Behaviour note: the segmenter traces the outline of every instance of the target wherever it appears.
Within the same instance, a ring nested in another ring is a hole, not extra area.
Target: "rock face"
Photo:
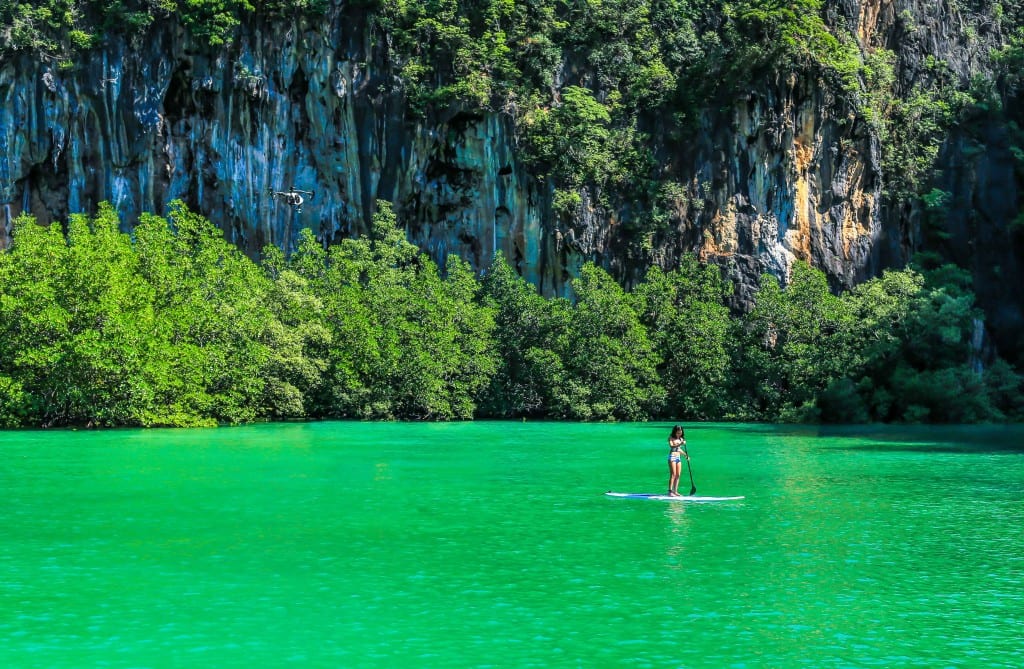
[[[853,112],[818,83],[790,77],[773,83],[760,92],[751,92],[734,106],[729,124],[711,117],[705,119],[707,140],[696,148],[697,165],[705,166],[699,178],[708,200],[699,219],[701,238],[695,241],[703,255],[734,266],[744,302],[755,285],[756,275],[768,272],[785,279],[793,261],[800,258],[825,271],[835,286],[848,287],[880,270],[879,245],[882,235],[882,179],[877,140],[864,124],[850,121]]]
[[[142,212],[162,212],[169,201],[179,197],[212,220],[247,253],[256,254],[266,243],[288,248],[302,227],[312,228],[325,241],[365,231],[375,199],[390,199],[409,226],[409,235],[440,261],[455,252],[478,267],[486,267],[496,248],[504,251],[526,278],[553,294],[566,288],[555,231],[545,223],[549,208],[544,189],[517,164],[509,119],[499,114],[448,118],[431,124],[408,121],[400,83],[370,40],[370,30],[337,9],[315,27],[299,22],[245,29],[229,51],[215,54],[191,44],[179,26],[159,25],[137,44],[114,42],[69,74],[24,55],[9,59],[0,68],[0,221],[8,233],[12,219],[24,210],[44,223],[65,218],[69,212],[91,211],[100,200],[111,200],[129,225]],[[316,192],[299,214],[268,194],[293,187]]]
[[[582,206],[568,219],[552,214],[552,186],[531,176],[517,158],[514,126],[507,114],[452,112],[440,118],[412,120],[386,47],[358,11],[336,2],[315,26],[300,19],[243,26],[231,47],[217,51],[194,43],[174,22],[157,23],[142,37],[109,43],[69,72],[22,54],[0,61],[0,224],[8,234],[13,218],[24,211],[47,223],[111,200],[129,227],[142,212],[160,212],[177,197],[208,217],[251,256],[268,243],[288,249],[302,227],[312,228],[325,243],[365,231],[376,198],[392,201],[411,238],[441,263],[452,252],[484,270],[497,249],[547,295],[568,295],[568,283],[585,261],[595,260],[627,284],[638,280],[651,263],[671,267],[680,253],[695,252],[726,267],[738,286],[738,304],[748,303],[761,272],[785,278],[794,259],[805,259],[826,272],[835,288],[849,287],[889,266],[902,266],[921,246],[919,212],[886,205],[879,137],[836,88],[815,77],[784,75],[757,84],[726,106],[705,111],[697,139],[682,146],[654,137],[656,154],[679,186],[667,227],[639,244],[622,233],[622,212],[603,210],[596,193],[581,191]],[[962,30],[963,18],[945,4],[911,0],[845,0],[829,3],[829,20],[852,26],[865,52],[881,46],[896,52],[901,85],[909,91],[929,54],[946,61],[953,75],[967,81],[996,37],[991,30]],[[993,128],[989,151],[964,161],[966,145],[951,139],[942,152],[944,189],[954,194],[952,243],[983,239],[967,259],[981,277],[992,264],[1000,266],[1000,285],[1021,274],[1005,229],[1016,214],[1017,188],[1008,142]],[[316,192],[299,213],[268,194],[291,186]],[[979,293],[999,302],[1005,323],[1020,323],[1020,302],[979,285]]]

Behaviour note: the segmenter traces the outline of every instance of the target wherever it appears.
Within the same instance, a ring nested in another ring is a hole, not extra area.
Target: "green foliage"
[[[66,424],[71,423],[118,424],[131,421],[145,402],[147,391],[145,383],[127,373],[134,361],[121,353],[120,342],[136,341],[145,322],[145,291],[129,295],[127,282],[135,270],[134,260],[117,228],[117,218],[109,208],[104,208],[92,224],[81,216],[71,220],[66,242],[59,227],[41,228],[25,217],[16,222],[13,246],[4,259],[4,289],[0,304],[0,328],[4,333],[4,375],[14,381],[9,386],[20,395],[21,413],[39,416],[41,424]]]
[[[539,108],[524,118],[522,130],[528,150],[535,160],[535,172],[541,176],[551,176],[570,187],[578,187],[584,184],[602,181],[611,160],[609,141],[610,137],[609,126],[611,120],[608,110],[594,98],[589,90],[579,87],[568,87],[563,93],[561,104],[549,110]]]
[[[28,412],[27,407],[27,397],[20,383],[6,376],[0,376],[0,429],[15,428],[22,424]]]
[[[384,0],[377,23],[396,37],[401,73],[413,109],[419,113],[455,102],[475,108],[490,109],[510,87],[518,72],[511,44],[516,36],[525,39],[525,35],[509,35],[506,31],[518,18],[520,30],[527,30],[534,19],[531,2],[524,8],[500,0],[466,4],[457,0],[430,0],[424,3],[405,0]],[[537,49],[542,60],[554,57],[544,37],[529,46]],[[545,69],[555,67],[552,60]],[[550,19],[551,13],[540,10]]]
[[[338,417],[432,419],[533,416],[587,420],[642,420],[654,417],[847,422],[869,421],[962,422],[1021,419],[1022,375],[998,359],[984,365],[971,340],[981,324],[968,277],[947,265],[887,273],[837,297],[831,293],[822,273],[798,262],[786,287],[766,276],[751,313],[738,320],[724,305],[732,289],[715,268],[687,255],[671,273],[655,268],[631,293],[620,288],[606,271],[588,263],[573,284],[577,301],[543,298],[498,255],[481,283],[462,260],[451,256],[443,272],[407,239],[388,203],[379,203],[369,235],[326,248],[306,229],[289,259],[271,246],[257,266],[225,240],[221,232],[178,202],[166,218],[145,214],[130,236],[121,232],[117,214],[106,204],[92,218],[73,216],[65,227],[43,228],[24,216],[15,221],[12,246],[0,253],[0,428],[33,425],[205,425],[261,419]]]
[[[940,210],[945,208],[953,194],[936,188],[934,188],[926,194],[922,196],[922,200],[926,208],[930,210]]]
[[[503,354],[502,364],[484,395],[484,414],[504,417],[536,415],[587,420],[642,420],[658,413],[665,395],[657,374],[658,356],[626,293],[604,271],[589,263],[573,285],[578,299],[576,304],[541,297],[498,256],[484,282],[486,296],[497,306],[497,347]]]
[[[894,98],[886,117],[885,130],[879,134],[883,144],[883,167],[889,178],[886,188],[887,193],[897,200],[908,200],[918,195],[930,176],[940,147],[946,136],[947,129],[953,125],[962,107],[970,103],[965,93],[959,94],[949,85],[940,80],[931,84],[918,84],[906,97]]]
[[[1020,402],[1020,375],[998,360],[985,372],[980,372],[969,340],[981,317],[973,305],[973,294],[959,282],[938,284],[914,271],[888,272],[839,297],[828,296],[822,273],[797,264],[792,283],[783,291],[774,280],[767,279],[757,297],[757,306],[747,319],[746,356],[737,360],[741,386],[754,393],[746,405],[755,410],[745,417],[836,422],[894,421],[907,422],[973,422],[1003,420],[1016,413],[1014,401]]]
[[[160,337],[172,344],[171,359],[159,361],[170,366],[166,371],[175,396],[166,400],[181,415],[192,415],[219,422],[239,422],[252,420],[262,414],[259,403],[265,392],[266,368],[272,351],[266,339],[266,331],[276,326],[268,305],[269,283],[257,267],[224,238],[222,233],[203,218],[189,211],[180,203],[174,203],[168,220],[146,215],[135,230],[136,244],[142,265],[140,274],[155,288],[154,307],[160,319]]]
[[[736,374],[753,393],[746,405],[754,407],[754,415],[777,419],[802,420],[819,418],[814,411],[808,412],[816,396],[849,369],[852,351],[846,344],[844,334],[853,318],[844,302],[830,293],[824,274],[799,261],[793,267],[790,284],[784,291],[772,276],[763,276],[755,307],[745,318],[745,345],[749,358],[739,366]]]
[[[316,414],[339,417],[445,419],[473,417],[476,396],[488,382],[497,364],[492,339],[494,323],[492,310],[477,299],[479,286],[467,264],[453,256],[448,263],[443,277],[432,261],[406,240],[388,203],[379,201],[370,238],[350,239],[324,252],[307,232],[287,267],[307,283],[318,306],[318,330],[325,327],[330,337],[318,335],[316,350],[322,351],[322,379],[315,398]]]
[[[0,36],[4,38],[0,45],[0,53],[7,51],[27,50],[37,52],[58,61],[67,60],[68,54],[78,48],[87,48],[92,45],[93,35],[83,29],[82,3],[74,0],[47,0],[43,2],[20,2],[12,0],[1,0],[0,6]]]
[[[1024,75],[1024,26],[1020,26],[1008,36],[1006,43],[992,53],[993,62],[997,69],[997,75],[1001,80],[1002,87],[1008,92],[1014,93],[1020,90]]]
[[[714,270],[685,257],[674,272],[655,270],[629,295],[593,266],[576,281],[577,303],[543,299],[498,258],[480,286],[464,263],[454,258],[441,270],[406,240],[391,210],[382,203],[369,237],[325,248],[307,231],[290,259],[269,248],[259,268],[237,254],[207,222],[177,205],[167,219],[145,215],[131,239],[119,232],[115,214],[105,207],[92,219],[73,217],[63,232],[19,221],[12,250],[0,253],[0,424],[188,424],[306,416],[464,418],[475,414],[637,419],[654,415],[832,421],[993,419],[1019,415],[1020,376],[999,360],[981,370],[970,340],[980,318],[963,272],[922,255],[921,272],[890,273],[837,297],[820,274],[798,263],[787,287],[766,277],[752,313],[735,319],[725,309],[726,287]],[[412,114],[447,121],[492,112],[507,113],[516,130],[519,157],[549,188],[554,212],[571,225],[585,201],[622,212],[622,235],[647,251],[656,234],[702,204],[678,179],[666,154],[680,149],[703,115],[775,75],[819,76],[848,100],[879,138],[886,193],[892,200],[923,204],[926,238],[942,240],[950,195],[932,185],[933,164],[950,128],[972,113],[1000,114],[1020,88],[1024,2],[981,3],[996,21],[1002,43],[991,55],[999,79],[974,78],[968,86],[944,64],[930,57],[913,77],[897,76],[896,53],[880,48],[861,53],[850,28],[830,18],[835,9],[820,0],[528,0],[370,0],[336,6],[367,13],[372,45],[398,73]],[[244,21],[314,16],[327,10],[328,0],[0,0],[0,54],[26,50],[67,68],[114,33],[138,37],[158,21],[175,20],[215,51],[229,44]],[[909,10],[899,17],[908,33],[916,30]],[[956,393],[973,393],[973,403],[955,401]],[[1012,132],[1010,153],[1024,155]]]
[[[323,250],[308,231],[302,234],[298,250],[290,260],[269,249],[260,267],[245,257],[209,222],[176,203],[168,220],[146,214],[131,237],[119,232],[116,214],[105,204],[95,218],[72,217],[66,238],[58,227],[44,228],[20,218],[11,250],[0,254],[0,333],[6,336],[0,346],[0,420],[3,425],[189,425],[250,421],[260,417],[357,416],[449,419],[472,417],[475,398],[494,372],[493,311],[478,300],[479,286],[467,264],[452,257],[443,276],[430,260],[406,241],[388,206],[382,205],[371,236]]]
[[[323,302],[313,292],[309,279],[294,268],[288,266],[281,251],[276,247],[268,247],[264,252],[262,267],[272,283],[268,304],[275,318],[268,323],[266,339],[271,348],[267,366],[267,380],[263,405],[273,418],[299,418],[316,413],[313,398],[322,386],[328,365],[327,356],[333,335],[323,317]],[[318,246],[309,229],[303,229],[300,238],[299,249]]]
[[[230,42],[232,32],[240,23],[239,14],[244,11],[253,11],[253,6],[246,0],[179,0],[179,15],[182,22],[196,36],[206,41],[210,46],[217,47]]]
[[[1024,421],[1024,376],[1016,372],[1005,360],[997,359],[984,370],[983,385],[990,400],[993,416],[1017,423]]]
[[[730,341],[734,334],[732,319],[724,303],[732,291],[732,286],[722,280],[717,267],[700,264],[693,255],[683,257],[679,269],[667,273],[656,267],[649,270],[645,280],[633,293],[635,303],[660,359],[659,374],[667,392],[666,413],[683,419],[698,420],[717,419],[729,412],[730,370]]]
[[[852,36],[848,34],[834,35],[822,19],[822,0],[739,0],[724,6],[725,16],[731,20],[730,32],[734,32],[735,47],[737,52],[737,65],[745,70],[775,67],[813,66],[835,74],[845,89],[852,92],[859,88],[858,79],[861,67],[859,51]]]
[[[562,402],[556,400],[566,384],[566,372],[562,357],[570,322],[571,306],[564,299],[546,299],[512,269],[500,253],[495,258],[483,281],[483,290],[488,302],[495,307],[495,347],[501,354],[495,374],[481,396],[481,410],[483,414],[498,417],[544,416]]]
[[[882,136],[888,129],[886,124],[897,98],[896,89],[897,82],[896,71],[896,54],[892,51],[880,48],[865,54],[862,72],[864,80],[864,89],[861,95],[861,112],[870,125]]]
[[[684,55],[671,53],[667,47],[675,45],[696,51],[696,37],[692,23],[693,12],[686,2],[651,2],[643,0],[617,0],[613,1],[568,3],[564,10],[568,23],[561,37],[568,51],[578,53],[595,73],[598,87],[604,90],[616,91],[626,97],[632,107],[652,109],[673,96],[677,82],[678,69],[669,67],[673,57],[678,58]],[[659,33],[659,27],[665,28],[673,42],[665,43]]]
[[[150,216],[136,229],[137,243],[118,230],[117,215],[105,204],[92,220],[76,215],[69,221],[66,239],[57,225],[44,229],[28,219],[19,220],[12,249],[4,257],[5,282],[0,311],[0,328],[9,335],[4,344],[9,362],[2,374],[16,381],[28,406],[23,418],[32,423],[46,425],[172,425],[251,420],[253,399],[262,390],[262,364],[267,352],[246,338],[265,323],[258,275],[245,271],[247,260],[208,223],[177,205],[171,214],[178,233],[172,234],[165,220]]]
[[[639,420],[658,412],[664,400],[664,391],[656,371],[660,361],[640,320],[625,293],[606,271],[588,263],[583,267],[579,278],[573,281],[573,289],[577,297],[565,339],[566,347],[562,355],[567,376],[561,394],[561,403],[555,410],[573,419],[614,419]]]
[[[7,28],[0,28],[0,53],[24,50],[39,54],[65,67],[73,66],[75,56],[100,44],[107,34],[139,35],[157,21],[173,15],[199,39],[215,49],[232,42],[235,30],[243,18],[257,13],[262,16],[301,15],[317,16],[325,11],[330,0],[171,0],[37,0],[30,2],[18,0],[0,0],[0,25]]]
[[[907,93],[899,91],[901,83],[896,74],[896,54],[884,49],[879,49],[865,56],[864,81],[860,110],[879,136],[883,167],[887,180],[884,191],[897,202],[910,202],[924,195],[924,204],[934,211],[946,202],[938,190],[923,193],[932,175],[941,144],[946,140],[949,129],[960,122],[966,111],[984,104],[995,107],[995,94],[989,81],[975,77],[967,88],[951,73],[947,64],[930,57],[925,60],[925,70]]]

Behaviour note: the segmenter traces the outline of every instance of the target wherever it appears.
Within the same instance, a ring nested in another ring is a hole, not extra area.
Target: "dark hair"
[[[678,430],[679,435],[684,438],[685,434],[683,427],[679,425],[675,425],[672,429],[671,436],[675,436],[675,435]]]

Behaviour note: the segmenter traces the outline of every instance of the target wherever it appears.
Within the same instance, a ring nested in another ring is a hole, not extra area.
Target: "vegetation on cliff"
[[[964,422],[1024,419],[1023,379],[999,359],[982,362],[971,340],[980,316],[967,285],[940,284],[913,270],[890,272],[837,297],[829,292],[823,273],[800,264],[788,288],[766,276],[752,313],[734,318],[723,304],[732,289],[715,268],[688,257],[671,273],[654,268],[636,290],[624,291],[602,268],[587,265],[575,285],[577,302],[542,297],[499,257],[483,280],[477,280],[464,262],[454,257],[443,271],[406,239],[387,203],[381,203],[371,235],[324,249],[308,232],[290,258],[270,246],[259,264],[237,251],[211,223],[176,203],[167,218],[148,215],[130,235],[120,232],[117,214],[106,205],[92,219],[75,215],[65,226],[41,227],[25,216],[16,223],[13,246],[0,256],[0,426],[195,425],[287,418],[375,418],[454,419],[525,416],[590,420],[655,418],[860,422],[869,421]]]
[[[331,9],[364,17],[376,46],[401,80],[410,116],[501,111],[511,115],[518,128],[522,158],[536,176],[551,180],[557,189],[555,210],[569,215],[580,203],[579,188],[592,188],[609,208],[631,212],[626,218],[638,239],[665,220],[664,210],[684,195],[663,171],[664,156],[656,158],[653,138],[682,140],[696,130],[704,113],[768,77],[793,73],[823,79],[879,134],[889,193],[896,201],[914,201],[927,192],[936,154],[947,130],[978,104],[984,106],[1017,88],[1024,19],[1024,1],[1007,0],[950,8],[1005,36],[988,56],[991,74],[961,82],[940,59],[928,58],[913,71],[897,72],[896,54],[881,45],[862,50],[850,25],[826,0],[529,0],[367,0],[339,5],[328,0],[67,0],[0,0],[1,54],[27,50],[68,69],[111,36],[143,37],[155,22],[173,20],[212,50],[227,49],[245,27],[258,22],[298,21],[314,29]],[[917,27],[910,15],[901,18],[904,32],[912,39]]]

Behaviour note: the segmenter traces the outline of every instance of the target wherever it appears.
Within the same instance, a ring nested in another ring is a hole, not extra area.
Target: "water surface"
[[[426,424],[336,422],[196,430],[0,432],[0,486],[6,507],[0,518],[0,667],[816,667],[1024,667],[1024,428],[851,428],[826,430],[734,425],[687,425],[694,480],[701,495],[746,495],[741,502],[696,505],[604,497],[604,490],[659,492],[665,490],[667,424],[462,423]]]

